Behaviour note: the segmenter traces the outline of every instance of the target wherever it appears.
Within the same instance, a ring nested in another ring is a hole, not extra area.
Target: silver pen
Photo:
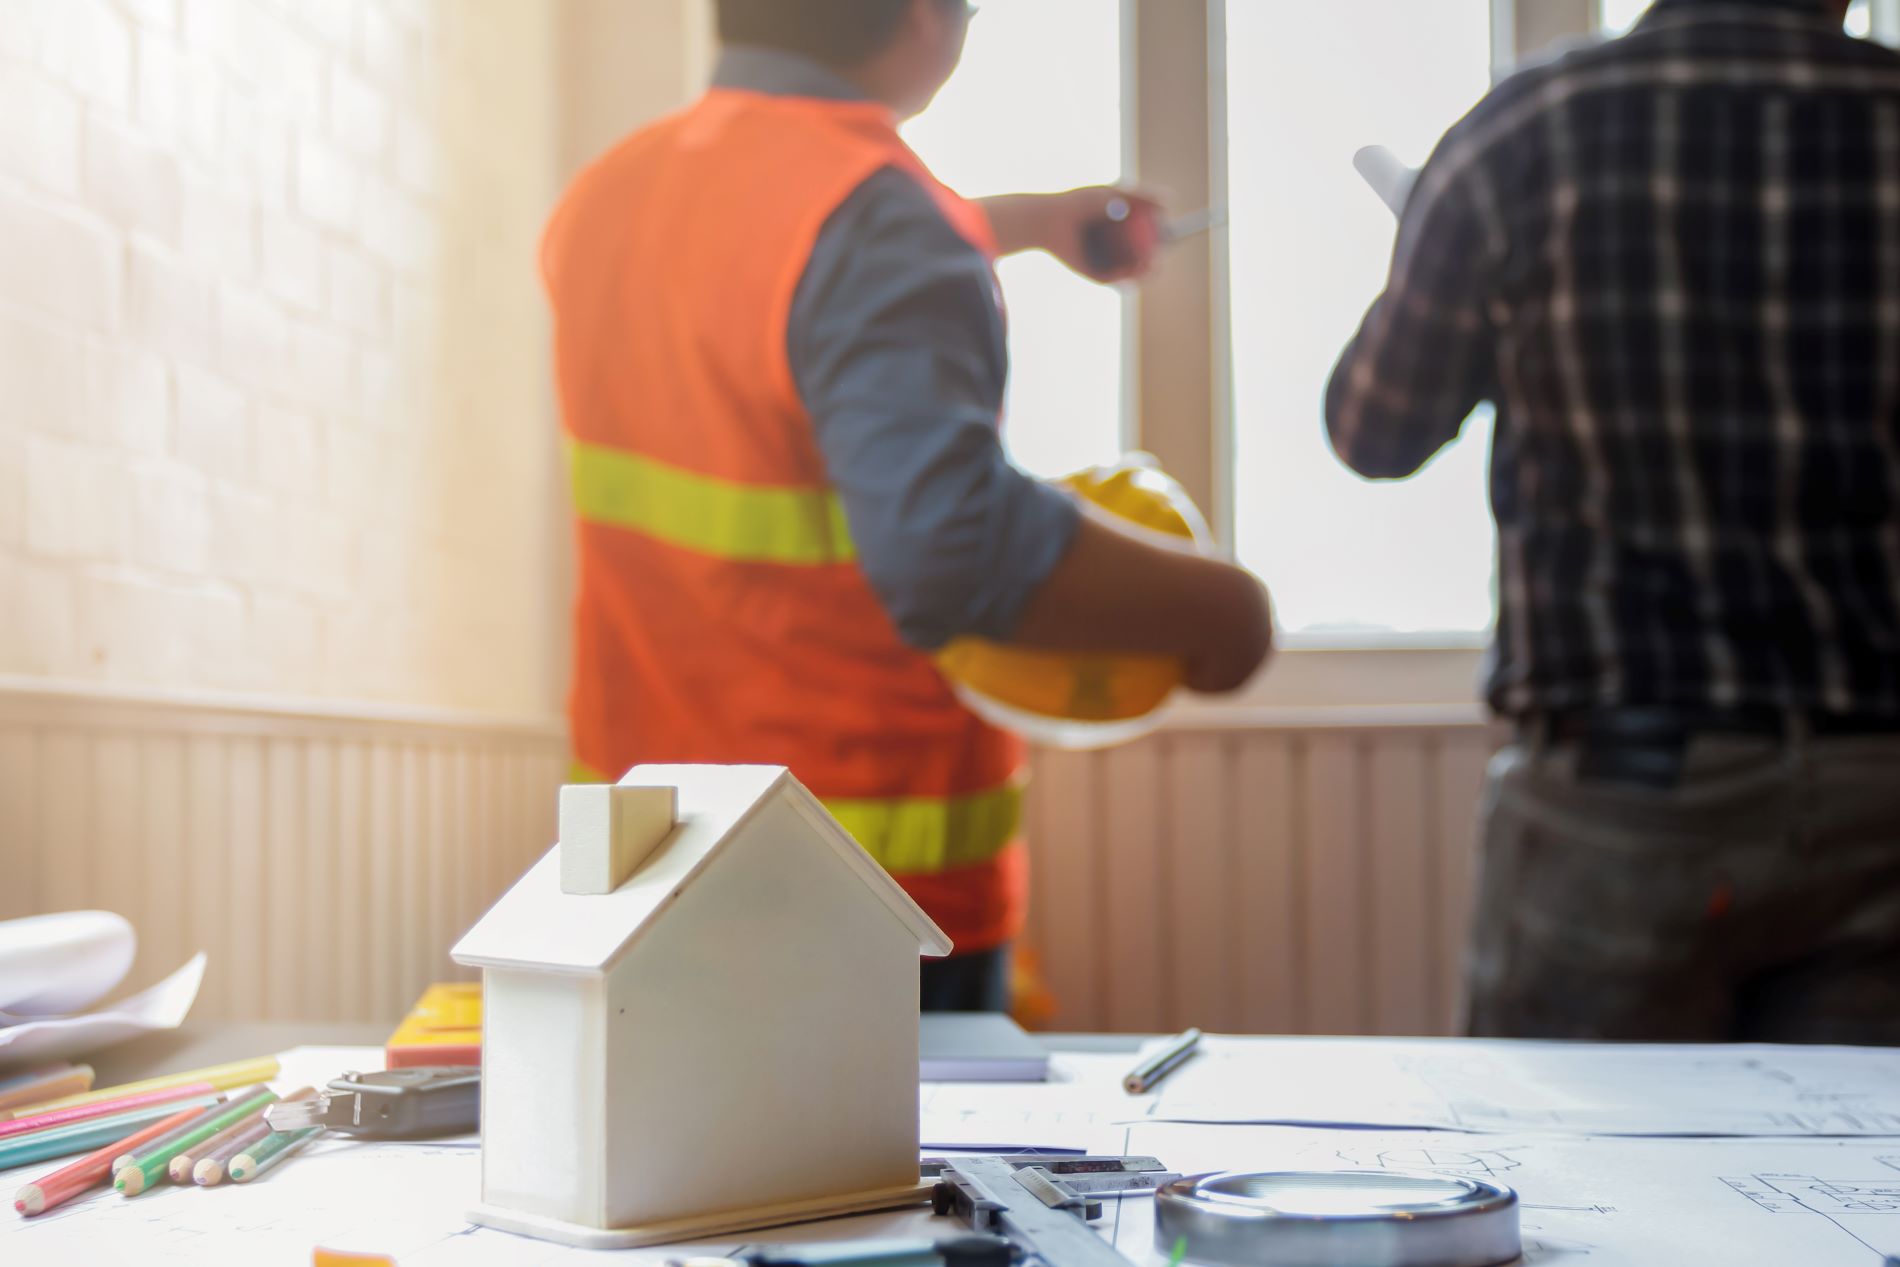
[[[1198,1028],[1191,1028],[1170,1040],[1158,1051],[1137,1065],[1123,1080],[1124,1089],[1131,1094],[1141,1094],[1151,1089],[1195,1052],[1203,1033]]]

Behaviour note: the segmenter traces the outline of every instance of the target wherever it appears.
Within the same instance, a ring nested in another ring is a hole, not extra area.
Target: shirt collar
[[[1787,11],[1818,17],[1828,17],[1826,0],[1653,0],[1650,10],[1644,15],[1697,10],[1701,8],[1746,8]]]
[[[790,51],[759,45],[728,45],[721,51],[712,79],[713,87],[757,92],[771,95],[805,97],[841,101],[869,101],[867,94],[835,71],[815,60]]]

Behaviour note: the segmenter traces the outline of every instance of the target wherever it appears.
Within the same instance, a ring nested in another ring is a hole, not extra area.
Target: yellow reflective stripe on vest
[[[570,440],[572,488],[577,514],[586,523],[635,531],[674,546],[734,561],[810,565],[850,562],[855,556],[841,504],[833,491],[822,488],[746,484],[707,476],[630,452]]]
[[[998,854],[1016,837],[1021,821],[1023,794],[1021,783],[1012,782],[996,789],[962,796],[934,798],[820,798],[827,809],[886,870],[895,874],[931,873],[986,861]],[[608,783],[608,778],[576,760],[570,763],[569,782]]]
[[[871,799],[822,798],[827,809],[887,871],[896,874],[931,873],[987,861],[1002,851],[1016,837],[1021,820],[1022,787],[1012,783],[988,791],[956,797]]]

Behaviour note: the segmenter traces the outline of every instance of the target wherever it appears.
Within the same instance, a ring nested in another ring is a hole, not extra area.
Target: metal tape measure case
[[[1507,1187],[1447,1176],[1378,1171],[1226,1173],[1186,1177],[1159,1188],[1155,1197],[1156,1249],[1170,1256],[1182,1244],[1187,1260],[1224,1267],[1493,1267],[1516,1260],[1521,1253],[1517,1194]]]

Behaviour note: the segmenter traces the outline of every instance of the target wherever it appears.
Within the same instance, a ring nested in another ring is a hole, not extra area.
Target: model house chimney
[[[561,888],[568,894],[599,895],[615,891],[672,831],[677,822],[677,789],[672,787],[600,785],[563,785],[559,801],[559,843]]]

